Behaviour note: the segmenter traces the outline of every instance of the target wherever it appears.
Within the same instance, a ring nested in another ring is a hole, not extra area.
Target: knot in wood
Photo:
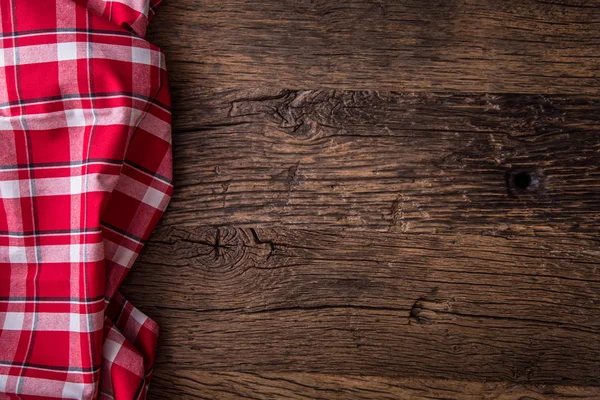
[[[545,190],[547,181],[544,173],[541,168],[516,168],[507,172],[506,179],[507,188],[510,195],[514,197],[523,197],[535,195],[543,193]]]

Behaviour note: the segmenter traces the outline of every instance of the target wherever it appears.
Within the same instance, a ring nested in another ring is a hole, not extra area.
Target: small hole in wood
[[[530,185],[532,181],[532,178],[529,172],[520,172],[514,176],[514,184],[516,188],[521,189],[527,189]]]
[[[547,181],[544,172],[541,168],[518,168],[507,171],[506,178],[506,182],[509,195],[516,197],[528,198],[530,196],[537,197],[544,194]]]

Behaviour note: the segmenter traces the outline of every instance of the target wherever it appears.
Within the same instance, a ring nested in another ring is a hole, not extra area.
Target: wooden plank
[[[419,378],[393,378],[373,376],[347,376],[299,373],[257,373],[217,372],[197,370],[183,370],[175,368],[160,370],[154,377],[149,399],[187,399],[191,398],[239,400],[246,399],[283,399],[354,400],[372,399],[385,400],[399,399],[414,400],[443,400],[460,398],[466,400],[494,399],[505,400],[528,399],[532,400],[551,399],[600,399],[600,388],[544,385],[524,385],[505,382],[486,383]]]
[[[223,2],[167,1],[151,26],[150,39],[166,50],[174,102],[176,194],[166,215],[124,286],[124,295],[162,325],[161,347],[151,394],[155,398],[359,398],[563,399],[600,397],[598,388],[561,385],[600,385],[600,349],[596,344],[600,327],[599,239],[600,219],[600,56],[600,0],[551,0],[353,1],[229,0]],[[333,88],[342,90],[284,90],[280,88]]]
[[[468,235],[403,235],[399,233],[295,230],[287,229],[179,228],[166,226],[157,231],[129,279],[125,294],[162,325],[162,344],[157,368],[199,367],[210,371],[307,372],[401,376],[424,376],[477,381],[485,380],[582,385],[600,384],[600,349],[596,344],[600,327],[600,282],[597,278],[599,240],[557,235],[553,238],[521,237],[514,239]]]
[[[599,385],[598,364],[600,357],[597,344],[598,331],[587,332],[558,325],[548,325],[516,319],[493,319],[433,312],[429,314],[426,325],[406,322],[407,310],[357,310],[350,307],[326,307],[322,309],[285,310],[261,313],[216,311],[199,313],[193,310],[162,309],[151,314],[164,325],[157,369],[196,367],[217,371],[308,372],[348,375],[365,374],[381,376],[420,376],[487,381],[506,381],[541,384]]]
[[[183,106],[176,120],[175,149],[176,194],[163,221],[164,225],[206,225],[328,227],[415,233],[458,232],[485,234],[550,234],[554,232],[584,232],[595,234],[600,226],[600,97],[586,97],[497,95],[452,95],[379,92],[299,91],[265,90],[211,92]],[[527,189],[518,189],[516,178],[522,171],[533,179]]]
[[[450,1],[418,0],[399,1],[357,0],[343,2],[282,0],[232,0],[215,2],[196,0],[167,1],[151,25],[151,40],[166,50],[171,71],[172,86],[178,95],[192,88],[252,88],[261,87],[320,88],[456,91],[471,92],[599,94],[600,60],[597,49],[600,42],[600,2],[596,0],[537,1],[533,0],[454,0]]]

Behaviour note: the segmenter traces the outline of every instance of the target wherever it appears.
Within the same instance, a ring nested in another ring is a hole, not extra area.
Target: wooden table
[[[155,399],[529,399],[600,398],[600,218],[600,0],[360,0],[338,1],[312,0],[167,0],[153,21],[150,39],[166,51],[174,105],[175,195],[168,210],[123,287],[126,297],[161,324],[160,348],[150,398]]]

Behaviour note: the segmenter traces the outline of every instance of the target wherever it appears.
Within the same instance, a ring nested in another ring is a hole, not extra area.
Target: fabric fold
[[[158,325],[123,298],[118,289],[166,207],[172,194],[171,117],[165,60],[162,51],[142,38],[160,0],[0,0],[0,398],[145,399],[156,354]]]

